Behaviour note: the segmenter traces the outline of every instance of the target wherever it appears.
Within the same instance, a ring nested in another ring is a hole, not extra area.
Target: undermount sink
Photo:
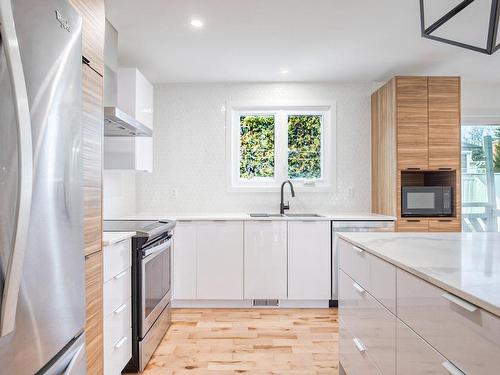
[[[300,217],[307,218],[322,217],[322,215],[311,213],[296,213],[280,214],[260,213],[252,213],[251,212],[250,217],[259,217],[263,218],[272,217],[291,217],[302,218]]]

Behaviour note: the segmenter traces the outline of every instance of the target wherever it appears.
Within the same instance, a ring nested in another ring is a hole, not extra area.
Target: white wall
[[[103,218],[105,219],[118,218],[133,215],[136,211],[136,171],[104,170],[103,173]]]
[[[298,193],[296,198],[291,200],[292,211],[370,211],[370,103],[371,83],[349,84],[266,83],[258,84],[167,84],[155,86],[154,155],[154,172],[150,174],[137,174],[136,181],[137,212],[142,213],[248,212],[277,211],[279,207],[279,193],[241,193],[227,192],[226,183],[225,142],[225,118],[224,107],[227,101],[258,101],[264,104],[273,101],[337,101],[337,138],[336,142],[337,188],[336,193]]]
[[[462,116],[464,119],[463,123],[476,123],[496,124],[500,123],[500,84],[496,83],[486,83],[462,82],[461,95],[462,93]]]

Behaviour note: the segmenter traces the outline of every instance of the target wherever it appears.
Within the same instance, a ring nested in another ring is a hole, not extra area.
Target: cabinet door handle
[[[114,346],[115,349],[119,349],[127,340],[127,338],[128,337],[124,336],[116,342]]]
[[[458,369],[458,368],[448,361],[444,361],[446,362],[442,362],[442,366],[452,375],[465,375],[465,373]]]
[[[360,351],[358,352],[364,353],[366,350],[366,348],[362,341],[358,338],[353,338],[354,343],[357,348]]]
[[[421,168],[415,167],[408,167],[410,168],[406,168],[406,170],[411,171],[417,171],[421,170]]]
[[[408,219],[407,222],[412,223],[418,223],[422,221],[420,220],[412,219],[414,220],[410,219]]]
[[[127,274],[127,270],[124,271],[120,273],[115,276],[114,277],[115,280],[118,280],[125,276]]]
[[[353,283],[353,287],[361,294],[365,293],[365,289],[362,288],[359,284],[355,283]]]
[[[364,250],[355,246],[353,246],[354,250],[356,250],[357,253],[361,255],[362,255],[366,252]]]
[[[438,222],[451,222],[454,220],[450,219],[438,219]]]
[[[438,169],[438,170],[443,171],[450,171],[454,169],[450,167],[441,167],[439,168]]]
[[[459,306],[466,310],[470,312],[474,312],[479,309],[474,305],[466,301],[449,293],[443,293],[442,297],[458,306]]]
[[[118,314],[120,314],[127,306],[127,304],[123,303],[125,304],[123,304],[113,311],[113,313]]]

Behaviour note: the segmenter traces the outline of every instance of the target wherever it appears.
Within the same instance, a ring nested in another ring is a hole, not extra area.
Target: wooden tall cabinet
[[[103,375],[103,278],[102,233],[102,158],[103,136],[103,62],[105,15],[104,0],[69,0],[83,18],[82,41],[82,52],[83,56],[82,75],[83,96],[82,133],[83,174],[84,186],[84,228],[86,299],[86,324],[85,331],[86,337],[87,371],[89,375]]]
[[[461,230],[460,123],[460,77],[394,77],[372,95],[372,210],[377,213],[396,216],[398,220],[395,227],[399,231],[423,232],[434,231],[444,232]],[[403,186],[424,186],[426,185],[450,185],[453,189],[453,213],[451,217],[436,218],[418,217],[405,218],[401,216],[401,190]]]

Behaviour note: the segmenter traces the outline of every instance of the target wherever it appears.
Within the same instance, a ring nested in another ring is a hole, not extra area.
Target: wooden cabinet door
[[[397,77],[396,82],[397,153],[398,161],[398,169],[428,169],[428,81],[427,77]]]
[[[244,299],[283,299],[287,298],[287,221],[247,221],[244,225]]]
[[[86,65],[82,65],[83,77],[82,83],[83,87],[82,141],[83,174],[84,190],[84,224],[85,254],[87,255],[102,250],[102,156],[103,134],[103,108],[102,104],[103,86],[103,78]]]
[[[331,227],[329,221],[288,221],[288,298],[302,300],[321,300],[330,299],[331,293]]]
[[[90,61],[89,66],[103,77],[104,72],[104,65],[103,61],[105,25],[105,9],[104,0],[70,0],[70,2],[75,8],[83,19],[82,28],[82,55]]]
[[[398,233],[399,232],[428,232],[429,230],[429,220],[427,219],[399,219],[396,225]]]
[[[460,77],[429,77],[428,82],[429,124],[429,169],[460,169]]]
[[[87,363],[87,373],[90,375],[99,375],[103,374],[103,269],[102,252],[98,252],[85,257],[85,272],[86,294],[86,320],[85,331]]]
[[[226,300],[239,300],[243,299],[243,221],[199,221],[197,229],[197,299]]]
[[[443,218],[441,219],[429,219],[429,232],[461,232],[461,220],[458,218],[451,218],[449,219]]]
[[[173,298],[183,300],[196,299],[196,274],[197,252],[197,226],[196,222],[189,222],[179,221],[175,227],[173,255]]]

